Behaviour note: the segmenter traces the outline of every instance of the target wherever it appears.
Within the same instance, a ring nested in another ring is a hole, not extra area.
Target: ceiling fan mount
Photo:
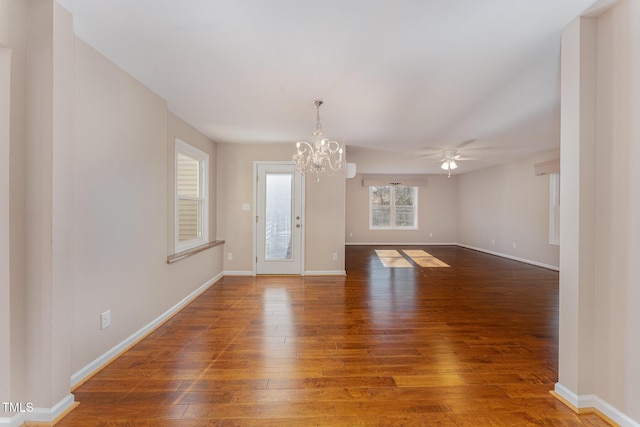
[[[455,149],[448,149],[450,150],[446,150],[442,151],[442,160],[458,160],[460,156],[461,155],[457,154],[457,150]]]

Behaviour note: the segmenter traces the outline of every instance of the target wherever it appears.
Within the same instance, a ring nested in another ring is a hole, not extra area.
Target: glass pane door
[[[292,163],[277,162],[271,163],[261,162],[256,164],[256,225],[255,232],[256,274],[302,274],[303,256],[303,179]]]
[[[265,196],[266,200],[265,217],[265,260],[273,260],[292,259],[292,193],[293,173],[280,173],[266,172],[265,176],[266,184],[266,192]]]

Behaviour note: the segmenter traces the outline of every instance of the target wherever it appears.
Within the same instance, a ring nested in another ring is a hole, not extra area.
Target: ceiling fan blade
[[[478,139],[474,138],[471,138],[473,139],[469,139],[465,141],[464,141],[455,147],[457,149],[463,148],[464,147],[476,141]]]
[[[419,156],[422,158],[429,159],[442,158],[442,153],[440,152],[436,152],[438,153],[426,154]]]

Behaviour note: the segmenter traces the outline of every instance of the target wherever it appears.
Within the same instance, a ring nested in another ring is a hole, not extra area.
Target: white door
[[[255,268],[256,274],[302,274],[303,270],[303,177],[295,171],[295,166],[291,163],[256,163],[256,239],[256,264]]]

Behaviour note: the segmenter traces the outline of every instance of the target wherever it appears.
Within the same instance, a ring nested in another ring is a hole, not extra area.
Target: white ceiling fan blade
[[[470,144],[474,143],[477,139],[476,138],[472,138],[467,140],[459,144],[460,145],[455,146],[456,149],[460,149]]]

